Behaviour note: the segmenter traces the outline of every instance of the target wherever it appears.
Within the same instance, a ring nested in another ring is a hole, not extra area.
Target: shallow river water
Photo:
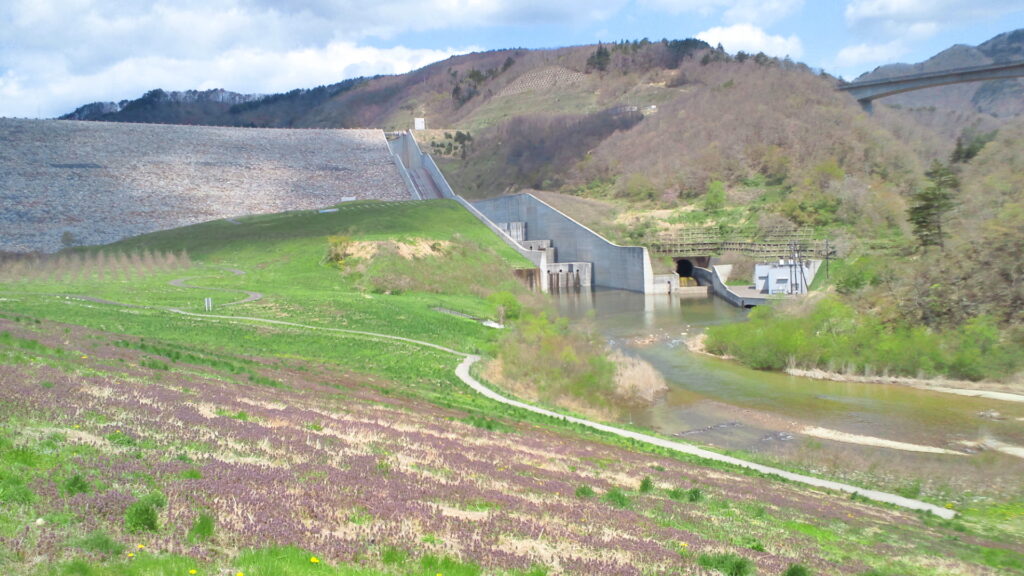
[[[627,292],[598,290],[576,294],[564,294],[556,297],[561,315],[579,319],[590,318],[612,346],[647,360],[665,376],[671,390],[651,406],[627,410],[624,420],[697,443],[743,451],[839,473],[894,474],[897,467],[910,467],[921,476],[947,475],[962,481],[991,483],[990,489],[1009,488],[999,485],[1024,469],[1024,458],[996,451],[992,446],[1024,446],[1024,404],[952,395],[896,385],[831,382],[751,370],[727,361],[691,353],[682,341],[703,331],[709,325],[744,321],[747,311],[733,307],[717,298],[683,300],[669,295],[647,296]],[[899,442],[954,452],[950,454],[916,452],[908,449],[865,445],[875,440]],[[829,431],[849,435],[839,439]]]

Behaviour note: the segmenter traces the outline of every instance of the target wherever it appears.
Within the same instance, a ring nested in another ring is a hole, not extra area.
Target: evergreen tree
[[[610,51],[600,43],[593,54],[587,59],[587,69],[596,69],[600,71],[605,71],[610,63]]]
[[[935,160],[926,174],[930,181],[924,188],[914,193],[912,197],[912,203],[908,210],[908,218],[912,225],[914,233],[922,247],[938,246],[940,250],[944,248],[944,240],[947,233],[944,229],[948,214],[956,205],[955,194],[959,186],[958,180],[949,167]]]

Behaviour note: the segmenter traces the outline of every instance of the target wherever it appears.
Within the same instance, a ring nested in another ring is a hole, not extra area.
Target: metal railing
[[[742,254],[761,259],[791,257],[796,251],[808,257],[825,257],[829,251],[828,241],[814,238],[813,229],[783,230],[734,231],[726,233],[714,228],[696,228],[661,234],[649,245],[649,249],[654,253],[682,256],[697,256],[718,255],[729,252]]]

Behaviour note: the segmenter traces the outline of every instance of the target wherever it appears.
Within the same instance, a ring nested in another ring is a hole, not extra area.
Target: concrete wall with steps
[[[646,248],[618,246],[530,194],[517,194],[479,201],[472,205],[493,222],[525,222],[526,240],[539,239],[549,240],[556,249],[560,259],[566,262],[592,263],[592,286],[627,290],[636,292],[649,293],[655,289],[653,271]]]

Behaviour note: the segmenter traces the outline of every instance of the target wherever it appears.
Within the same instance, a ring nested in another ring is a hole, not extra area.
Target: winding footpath
[[[800,474],[740,459],[687,444],[559,413],[503,396],[479,382],[471,374],[471,367],[481,360],[480,356],[465,353],[433,343],[399,336],[363,331],[307,325],[298,323],[255,317],[220,315],[190,312],[176,308],[134,305],[76,295],[65,296],[97,303],[127,307],[155,309],[195,318],[241,322],[251,322],[312,330],[324,331],[401,342],[434,349],[463,358],[455,371],[456,376],[471,389],[485,397],[499,403],[555,419],[575,424],[616,436],[713,461],[727,464],[782,478],[789,481],[819,488],[857,495],[864,498],[913,510],[928,512],[945,519],[955,518],[955,511],[925,502],[893,494]],[[254,291],[236,290],[248,294],[247,298],[230,304],[238,304],[260,300],[264,295]],[[186,284],[194,276],[171,281],[171,285],[183,288],[202,288]],[[244,271],[233,269],[227,270],[240,276]]]
[[[219,290],[236,291],[246,293],[247,297],[241,300],[230,302],[222,305],[229,306],[253,302],[263,298],[263,294],[258,292],[240,289],[229,289],[199,286],[188,284],[187,282],[200,276],[193,276],[171,280],[168,284],[175,287],[196,289]],[[235,275],[244,275],[245,271],[233,268],[223,268],[227,271]]]

